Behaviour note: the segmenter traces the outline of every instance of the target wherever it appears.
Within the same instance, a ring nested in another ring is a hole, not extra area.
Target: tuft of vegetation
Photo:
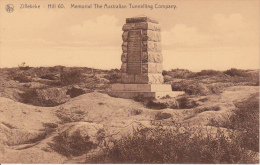
[[[185,79],[193,76],[194,74],[194,72],[192,72],[186,69],[180,69],[176,68],[178,69],[172,69],[171,71],[167,71],[163,73],[172,77],[172,78],[176,78]]]
[[[247,148],[256,152],[259,152],[259,98],[258,94],[252,96],[248,99],[242,102],[238,103],[235,104],[237,108],[232,116],[224,123],[217,123],[216,121],[212,120],[211,119],[210,125],[216,126],[219,127],[223,127],[237,130],[241,132],[242,144],[243,147]]]
[[[31,78],[29,78],[26,74],[22,73],[18,74],[16,74],[13,76],[13,80],[14,80],[18,81],[22,83],[31,82],[32,81]]]
[[[61,105],[51,100],[44,100],[39,97],[37,91],[37,89],[33,88],[26,88],[23,93],[18,93],[20,97],[19,101],[23,103],[37,106],[50,107],[56,106],[59,105]]]
[[[53,138],[53,143],[49,143],[47,144],[51,147],[50,148],[62,155],[67,157],[78,156],[82,155],[97,147],[97,144],[95,144],[91,141],[89,136],[82,136],[80,133],[80,131],[76,131],[70,136],[69,137],[68,132],[64,131],[66,132],[61,133]]]
[[[193,75],[194,76],[211,76],[218,75],[222,74],[222,72],[214,70],[203,70]]]
[[[232,76],[246,77],[250,76],[243,70],[238,69],[234,68],[232,68],[223,72],[226,74]]]
[[[60,75],[60,81],[62,85],[70,85],[84,82],[84,77],[81,71],[82,70],[72,70],[68,71],[62,71]]]
[[[162,102],[156,102],[156,100],[148,100],[146,104],[146,108],[147,107],[151,109],[163,109],[167,108],[167,104]]]
[[[169,73],[165,70],[163,70],[162,73],[163,76],[167,75]]]
[[[161,120],[170,118],[173,116],[169,113],[165,113],[159,112],[160,113],[156,113],[155,118],[155,120]]]
[[[187,96],[184,96],[178,99],[177,100],[179,104],[179,109],[188,109],[193,108],[198,106],[198,103],[196,101],[192,100]]]
[[[24,62],[20,65],[18,65],[19,69],[22,70],[29,70],[31,68],[27,65],[24,65],[27,63]]]
[[[130,114],[136,116],[134,115],[139,115],[143,113],[143,110],[139,109],[131,109],[130,112]]]
[[[143,164],[174,164],[178,163],[179,164],[183,163],[188,164],[192,163],[203,164],[223,164],[230,163],[228,164],[237,163],[254,163],[254,155],[249,155],[245,149],[241,145],[242,139],[238,136],[231,136],[231,140],[225,136],[223,132],[219,130],[215,138],[209,134],[206,138],[200,130],[195,134],[189,129],[179,127],[176,129],[162,129],[160,126],[153,128],[136,129],[133,134],[124,136],[119,140],[110,140],[111,145],[105,145],[101,154],[100,155],[91,157],[86,160],[86,163],[128,163],[132,164],[136,163]]]
[[[121,79],[121,73],[117,71],[114,72],[116,73],[110,73],[105,76],[105,78],[109,80],[109,82],[113,84],[114,83],[116,83],[120,81]]]
[[[56,115],[61,121],[61,123],[65,123],[78,122],[83,120],[86,115],[87,117],[87,112],[86,112],[82,110],[65,109],[62,107],[58,107],[60,108],[56,111]]]
[[[71,98],[73,98],[86,93],[85,92],[85,91],[79,88],[71,87],[73,88],[69,89],[68,90],[66,93],[66,95],[70,95]]]

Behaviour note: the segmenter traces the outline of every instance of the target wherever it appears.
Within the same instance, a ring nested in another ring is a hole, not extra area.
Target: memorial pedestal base
[[[112,90],[108,93],[110,96],[124,98],[132,99],[138,97],[148,98],[159,99],[163,97],[168,97],[166,96],[172,97],[176,97],[176,96],[184,94],[186,92],[180,91],[172,91],[171,86],[170,84],[113,84],[112,86]]]

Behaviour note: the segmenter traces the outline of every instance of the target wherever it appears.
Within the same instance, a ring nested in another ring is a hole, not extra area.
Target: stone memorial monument
[[[135,17],[133,18],[127,18],[126,23],[123,27],[123,31],[122,39],[123,39],[121,60],[122,62],[121,70],[122,74],[121,79],[121,84],[113,84],[109,95],[117,97],[128,98],[134,98],[139,96],[147,98],[160,98],[166,96],[174,97],[178,95],[185,93],[183,92],[173,92],[170,84],[162,84],[164,81],[162,73],[163,69],[162,65],[163,59],[162,53],[161,42],[160,26],[156,20],[148,17]]]

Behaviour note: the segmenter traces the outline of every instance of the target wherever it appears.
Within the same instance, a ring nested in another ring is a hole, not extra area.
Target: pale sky
[[[247,69],[259,69],[259,0],[227,0],[209,1],[201,0],[179,1],[163,1],[163,2],[152,0],[140,1],[95,1],[91,0],[77,1],[73,0],[59,1],[47,0],[35,1],[21,0],[17,1],[7,0],[0,0],[0,6],[1,10],[0,15],[0,67],[16,67],[23,62],[31,66],[37,67],[42,66],[53,66],[57,65],[91,67],[103,69],[121,68],[121,61],[122,27],[125,23],[125,18],[145,15],[157,19],[162,28],[161,32],[162,36],[162,46],[164,59],[163,66],[165,70],[180,68],[195,71],[206,69],[224,70],[232,68]],[[176,5],[178,9],[129,9],[129,3],[134,4],[146,4],[150,5],[161,4]],[[109,4],[117,4],[127,5],[128,9],[95,9],[93,5],[95,3],[100,5]],[[41,6],[40,9],[20,9],[21,4],[36,4]],[[80,5],[92,4],[92,8],[88,9],[76,9],[70,8],[71,4]],[[59,4],[64,3],[65,9],[48,9],[48,4]],[[14,12],[10,13],[5,10],[6,4],[14,4]]]

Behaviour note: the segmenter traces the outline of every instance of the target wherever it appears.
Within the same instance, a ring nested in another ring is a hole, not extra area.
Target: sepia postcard
[[[259,164],[259,54],[260,2],[256,0],[159,0],[18,0],[0,0],[0,163],[7,164],[152,164]]]

